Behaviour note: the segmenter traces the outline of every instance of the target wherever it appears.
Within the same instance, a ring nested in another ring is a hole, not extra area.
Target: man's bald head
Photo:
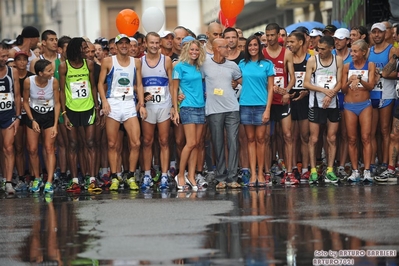
[[[221,24],[220,24],[216,22],[211,22],[208,27],[207,33],[208,39],[208,41],[211,45],[213,41],[213,40],[217,38],[221,38],[222,36],[222,28]]]
[[[212,44],[212,49],[215,57],[221,56],[223,58],[228,56],[228,41],[222,38],[215,38]]]

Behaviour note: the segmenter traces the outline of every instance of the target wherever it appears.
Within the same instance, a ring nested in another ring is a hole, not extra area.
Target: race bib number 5
[[[335,86],[337,82],[336,83],[336,78],[335,76],[323,75],[318,75],[317,78],[316,83],[317,81],[317,86],[320,87],[327,89],[333,89]]]
[[[11,110],[13,107],[13,103],[12,94],[10,93],[0,93],[0,110],[3,111]]]

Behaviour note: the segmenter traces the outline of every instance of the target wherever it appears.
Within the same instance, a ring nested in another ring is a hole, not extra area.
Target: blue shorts
[[[370,99],[362,102],[350,103],[345,102],[343,103],[344,109],[352,112],[358,116],[360,115],[362,111],[371,105],[371,101]]]
[[[373,108],[376,108],[381,109],[386,107],[392,103],[394,99],[371,99],[371,101]]]
[[[183,125],[188,124],[205,124],[205,108],[203,107],[199,108],[191,107],[182,107],[181,106],[179,115],[180,115],[181,122]]]
[[[5,129],[9,127],[13,122],[13,118],[16,114],[15,109],[10,109],[12,110],[2,111],[0,113],[0,129]]]
[[[265,125],[262,121],[262,116],[266,108],[266,106],[240,106],[240,116],[241,124],[246,125],[254,125],[258,126],[261,125]]]

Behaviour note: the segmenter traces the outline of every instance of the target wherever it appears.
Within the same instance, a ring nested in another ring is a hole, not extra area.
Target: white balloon
[[[146,31],[147,32],[159,32],[164,24],[165,20],[165,16],[164,14],[159,8],[155,7],[150,7],[145,10],[142,16],[142,23],[143,27]]]

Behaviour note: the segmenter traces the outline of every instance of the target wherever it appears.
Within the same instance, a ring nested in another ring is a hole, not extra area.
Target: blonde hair
[[[193,40],[184,44],[182,48],[181,53],[179,57],[179,62],[183,62],[190,63],[189,51],[192,44],[196,44],[199,49],[199,53],[200,52],[199,56],[194,62],[194,66],[198,69],[202,66],[205,61],[206,57],[205,49],[203,47],[201,43],[197,40]]]

